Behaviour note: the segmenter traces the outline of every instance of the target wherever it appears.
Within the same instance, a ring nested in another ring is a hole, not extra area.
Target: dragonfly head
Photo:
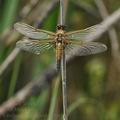
[[[58,25],[57,28],[56,37],[57,41],[61,43],[63,40],[64,42],[65,37],[65,33],[64,32],[65,26],[63,25]]]
[[[65,30],[66,26],[64,25],[57,25],[57,30]]]

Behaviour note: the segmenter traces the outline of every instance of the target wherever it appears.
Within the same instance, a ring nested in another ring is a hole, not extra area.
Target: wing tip
[[[19,23],[15,23],[14,26],[14,28],[16,31]]]
[[[23,27],[28,24],[21,22],[16,22],[14,25],[14,29],[18,31],[18,33],[20,29],[19,28]]]
[[[21,24],[22,23],[18,22],[14,24],[14,28],[15,28]]]
[[[14,24],[14,29],[19,32],[19,28],[21,24],[22,23],[18,22]]]
[[[17,41],[16,43],[16,47],[19,48],[20,48],[21,41]]]

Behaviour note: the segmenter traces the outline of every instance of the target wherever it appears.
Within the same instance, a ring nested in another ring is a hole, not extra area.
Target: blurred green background
[[[15,22],[21,21],[39,28],[55,32],[59,17],[59,5],[58,0],[0,0],[0,113],[5,102],[14,96],[31,82],[40,81],[37,83],[42,84],[40,80],[46,71],[49,73],[51,67],[55,62],[55,51],[53,50],[44,52],[44,53],[38,56],[34,55],[31,53],[23,51],[16,51],[14,53],[16,41],[20,40],[23,37],[12,29]],[[95,55],[93,55],[82,57],[76,57],[71,61],[67,63],[67,84],[68,102],[68,106],[69,120],[120,120],[120,58],[111,56],[111,44],[110,39],[107,33],[100,37],[102,38],[96,40],[104,43],[108,46],[108,50],[106,52]],[[39,88],[35,87],[32,89],[32,93],[25,98],[22,103],[15,105],[18,107],[11,109],[4,113],[4,115],[0,116],[0,120],[61,120],[62,114],[62,103],[61,84],[57,76],[51,79],[48,73],[48,81],[42,85],[41,84],[42,88],[38,87]],[[94,0],[68,0],[66,18],[67,31],[82,29],[99,23],[103,20],[99,11],[97,2]],[[105,6],[109,14],[120,8],[120,0],[103,0]],[[118,40],[120,39],[120,25],[116,25],[115,27]],[[11,54],[13,52],[12,58],[7,59]],[[14,59],[9,62],[10,59]]]

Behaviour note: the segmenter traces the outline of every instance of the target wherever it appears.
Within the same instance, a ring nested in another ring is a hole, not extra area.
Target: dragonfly
[[[38,29],[27,24],[25,23],[19,22],[15,24],[14,25],[15,30],[25,36],[22,40],[19,40],[16,44],[17,47],[21,49],[38,55],[42,53],[43,51],[48,50],[51,48],[55,48],[56,53],[56,57],[57,69],[60,69],[60,64],[64,50],[65,50],[65,53],[70,55],[77,56],[84,56],[92,54],[94,54],[106,51],[107,49],[106,45],[102,43],[96,42],[89,42],[89,40],[92,34],[96,34],[94,33],[101,28],[101,24],[95,25],[86,29],[74,31],[67,32],[65,31],[65,27],[62,25],[58,25],[57,28],[56,33],[49,31],[44,30],[42,29]]]

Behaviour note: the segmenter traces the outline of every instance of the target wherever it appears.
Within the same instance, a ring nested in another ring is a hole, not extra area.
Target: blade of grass
[[[3,12],[2,21],[0,25],[1,27],[1,32],[2,32],[7,29],[9,29],[12,24],[14,20],[15,14],[16,13],[19,0],[6,0],[5,3],[5,4]]]
[[[74,103],[72,103],[68,109],[68,116],[77,108],[82,104],[86,103],[87,102],[87,98],[85,98],[81,96],[80,95],[80,99],[79,97]]]
[[[57,97],[59,89],[60,83],[59,77],[58,77],[55,82],[54,87],[52,94],[50,106],[49,112],[47,120],[53,120],[55,107],[57,101]]]
[[[15,90],[16,85],[19,71],[20,67],[21,59],[23,57],[19,56],[16,60],[14,64],[14,66],[12,76],[11,78],[10,85],[8,93],[8,98],[12,96]]]

